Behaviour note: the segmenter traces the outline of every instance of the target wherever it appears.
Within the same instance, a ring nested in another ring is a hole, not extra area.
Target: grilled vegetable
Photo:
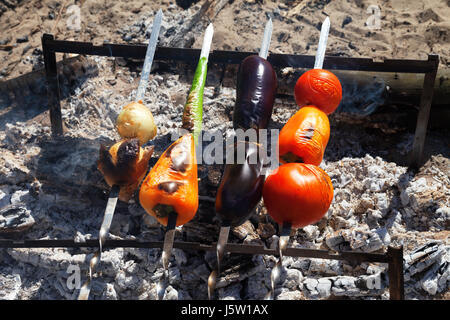
[[[276,93],[277,83],[276,73],[269,62],[265,59],[255,54],[244,59],[241,64],[239,69],[237,81],[237,92],[236,101],[233,114],[233,124],[234,128],[241,128],[245,130],[251,128],[258,129],[263,128],[267,128],[271,116]]]
[[[167,226],[169,214],[176,213],[176,226],[183,225],[193,218],[198,208],[198,195],[197,164],[195,150],[202,124],[203,102],[203,91],[206,80],[208,57],[212,35],[212,25],[210,25],[205,34],[205,38],[210,37],[204,43],[201,55],[195,72],[194,79],[184,109],[182,120],[182,127],[192,132],[186,134],[173,143],[163,154],[145,179],[140,190],[139,198],[141,204],[147,213],[154,216],[163,225]]]
[[[192,132],[194,138],[195,144],[197,144],[199,135],[201,131],[202,127],[203,103],[203,96],[204,88],[206,80],[207,68],[207,57],[202,57],[199,61],[195,72],[193,81],[184,109],[182,120],[182,128]]]
[[[258,155],[261,146],[252,142],[241,142],[237,144],[245,144],[245,163],[239,163],[227,164],[216,196],[216,211],[224,224],[239,225],[247,219],[261,198],[264,178],[261,174],[262,170],[262,162]],[[249,129],[263,129],[267,128],[272,113],[276,90],[276,75],[270,63],[262,57],[254,55],[244,59],[240,66],[237,81],[237,95],[233,115],[234,128]],[[237,148],[233,149],[236,157]],[[258,160],[251,164],[253,158]]]
[[[321,168],[309,164],[289,163],[283,165],[278,168],[268,176],[265,182],[263,192],[263,197],[266,208],[273,219],[280,224],[287,223],[291,224],[293,228],[299,228],[319,221],[326,213],[333,199],[333,187],[329,176]]]
[[[264,182],[264,175],[262,175],[263,161],[260,157],[260,145],[254,142],[238,141],[234,146],[234,163],[226,165],[216,197],[216,213],[222,221],[216,250],[217,258],[217,268],[212,271],[208,279],[208,296],[211,300],[220,271],[220,264],[225,252],[225,247],[228,240],[230,227],[239,225],[249,218],[262,196],[262,190]],[[266,60],[268,53],[272,30],[272,22],[270,18],[265,28],[259,56],[253,55],[244,59],[240,66],[237,79],[237,93],[233,116],[233,125],[235,129],[266,129],[271,117],[276,90],[276,75],[270,63]],[[239,163],[236,158],[240,157],[238,145],[244,148],[245,155],[243,163]]]
[[[155,136],[157,131],[152,114],[148,108],[140,102],[132,102],[125,106],[122,111],[119,115],[117,119],[117,129],[122,138],[138,138],[142,146],[144,144]]]
[[[342,98],[342,88],[338,78],[332,73],[323,69],[311,69],[301,75],[297,81],[295,86],[294,93],[296,103],[301,107],[308,105],[314,105],[328,115],[334,112],[337,108]]]
[[[182,225],[193,218],[198,208],[198,195],[197,166],[193,136],[190,134],[186,134],[177,140],[163,153],[142,184],[139,195],[140,202],[146,212],[153,216],[163,225],[167,226],[168,216],[170,212],[177,212],[176,226]]]
[[[264,182],[264,177],[261,173],[263,165],[258,154],[261,146],[255,143],[249,142],[240,142],[235,143],[234,152],[235,163],[226,165],[217,193],[215,206],[217,214],[222,221],[222,225],[230,225],[234,226],[239,225],[248,219],[253,210],[261,199]],[[238,151],[237,144],[244,144],[245,156],[244,163],[237,163],[237,153]]]
[[[109,186],[117,185],[120,187],[119,198],[121,201],[128,202],[134,192],[138,187],[144,176],[148,168],[148,162],[153,152],[153,147],[140,148],[139,139],[126,139],[114,144],[109,150],[103,145],[101,145],[97,164],[99,171],[103,174],[105,179]]]
[[[305,106],[295,113],[287,122],[280,132],[278,141],[279,145],[279,159],[281,163],[297,162],[318,165],[321,163],[330,135],[330,126],[328,118],[325,113],[313,106]]]

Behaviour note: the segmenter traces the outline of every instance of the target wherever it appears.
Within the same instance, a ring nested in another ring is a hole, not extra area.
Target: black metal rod
[[[49,42],[53,41],[53,35],[44,34],[42,38],[42,44],[45,67],[47,86],[47,92],[49,107],[51,126],[53,136],[58,136],[63,134],[63,128],[61,108],[60,101],[60,94],[58,76],[56,58],[55,52],[48,46]]]
[[[326,56],[324,62],[324,69],[389,72],[414,73],[424,73],[431,72],[435,69],[434,61],[426,60],[409,60],[387,59],[381,62],[373,60],[369,58],[358,58]],[[105,44],[101,46],[96,46],[89,42],[64,41],[60,40],[49,40],[47,43],[48,48],[54,52],[73,53],[114,57],[137,58],[144,59],[146,51],[146,44]],[[155,60],[173,61],[197,62],[201,49],[162,47],[158,46],[155,53]],[[274,67],[313,68],[315,56],[311,55],[277,54],[273,54],[268,55],[268,59]],[[255,52],[243,52],[215,50],[210,53],[209,60],[210,63],[224,64],[240,64],[245,57],[256,54]]]
[[[434,63],[434,67],[432,71],[426,73],[424,79],[423,89],[420,102],[420,107],[418,115],[412,151],[409,166],[416,169],[421,165],[424,146],[425,144],[427,129],[432,101],[434,90],[434,86],[436,78],[439,62],[439,55],[429,55],[428,58],[429,61]]]
[[[345,251],[334,254],[326,250],[309,249],[288,247],[284,253],[285,256],[315,258],[339,260],[344,260],[360,262],[375,262],[388,263],[389,259],[387,255],[361,252],[351,252]],[[99,245],[98,239],[91,239],[84,242],[76,242],[73,240],[25,240],[21,241],[13,240],[0,240],[0,248],[93,248],[97,248]],[[118,240],[106,240],[103,246],[104,249],[111,248],[163,248],[163,241]],[[268,249],[260,245],[251,245],[227,243],[225,250],[227,252],[239,254],[252,254],[277,255],[276,249]],[[178,242],[174,241],[174,248],[185,250],[204,251],[216,251],[216,243],[208,244],[204,244],[192,242]]]
[[[404,285],[403,262],[403,248],[402,246],[399,248],[388,247],[387,255],[389,259],[388,265],[389,287],[390,296],[390,300],[404,300]]]

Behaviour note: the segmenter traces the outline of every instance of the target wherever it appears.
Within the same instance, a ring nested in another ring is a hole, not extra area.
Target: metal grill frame
[[[422,156],[426,135],[435,81],[439,63],[439,55],[429,54],[427,60],[406,60],[388,59],[381,62],[366,58],[356,58],[325,56],[323,69],[383,72],[414,73],[421,73],[425,74],[416,127],[413,148],[410,160],[410,168],[418,168],[421,164]],[[55,40],[53,35],[45,33],[42,37],[42,45],[46,74],[47,87],[52,135],[56,137],[64,134],[61,110],[60,93],[56,60],[56,52],[112,57],[135,58],[144,59],[147,45],[143,44],[105,44],[101,46],[96,46],[89,42]],[[389,291],[391,300],[404,300],[403,251],[403,247],[396,248],[389,246],[386,253],[371,253],[343,251],[339,252],[332,252],[323,250],[288,247],[283,255],[293,257],[314,258],[338,260],[343,260],[355,263],[367,262],[388,263]],[[91,239],[81,243],[73,240],[10,240],[0,239],[0,248],[98,248],[99,244],[98,239]],[[161,47],[157,47],[154,61],[179,61],[189,63],[195,63],[200,53],[200,49],[192,49]],[[311,68],[314,64],[314,55],[269,54],[268,59],[274,67]],[[240,64],[242,60],[255,52],[242,52],[215,50],[209,55],[209,62],[213,64]],[[103,248],[163,248],[163,241],[118,240],[106,240]],[[224,252],[240,254],[246,254],[277,255],[276,250],[266,248],[260,245],[252,245],[228,243]],[[216,251],[216,242],[209,245],[192,242],[182,242],[174,241],[174,248],[197,251]]]
[[[409,161],[409,168],[418,169],[421,165],[434,89],[439,62],[439,54],[429,54],[427,60],[393,59],[387,59],[381,62],[368,58],[360,58],[325,56],[323,68],[331,70],[345,70],[375,72],[420,73],[425,74],[417,119],[413,146]],[[63,129],[57,68],[55,52],[102,56],[144,59],[147,45],[143,44],[105,44],[97,46],[90,42],[55,40],[52,34],[42,34],[42,46],[47,80],[51,127],[53,136],[63,136]],[[201,50],[197,49],[164,47],[158,46],[154,57],[154,61],[176,61],[196,63]],[[313,68],[315,56],[310,55],[276,54],[270,53],[267,59],[274,67],[281,68],[289,67],[298,68]],[[239,65],[244,58],[255,53],[217,50],[213,50],[209,56],[208,63],[225,65],[232,64]]]
[[[403,252],[403,247],[396,248],[389,246],[386,253],[370,253],[346,251],[334,252],[324,250],[301,248],[288,247],[284,253],[284,256],[309,258],[314,258],[336,260],[343,260],[354,263],[368,262],[387,263],[388,267],[389,288],[390,300],[404,300]],[[46,240],[4,240],[0,239],[0,248],[98,248],[99,244],[98,239],[91,239],[84,242],[76,242],[73,240],[58,240],[54,239]],[[118,240],[107,240],[103,246],[104,249],[119,248],[156,248],[163,249],[163,241]],[[261,245],[255,245],[227,243],[225,251],[230,253],[256,255],[254,254],[278,256],[278,252],[274,249],[268,249]],[[187,242],[175,241],[172,247],[184,250],[197,251],[215,251],[217,242],[209,245],[195,242]]]

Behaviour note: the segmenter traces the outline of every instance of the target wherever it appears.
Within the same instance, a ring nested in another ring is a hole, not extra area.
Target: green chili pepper
[[[193,133],[195,144],[197,144],[199,135],[202,129],[203,101],[203,95],[207,72],[207,58],[204,57],[200,59],[195,72],[193,82],[184,108],[182,120],[182,128],[186,129]]]

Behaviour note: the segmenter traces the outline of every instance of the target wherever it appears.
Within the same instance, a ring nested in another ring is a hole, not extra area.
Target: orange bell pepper
[[[141,204],[147,213],[155,217],[162,225],[167,226],[169,213],[174,212],[177,214],[176,226],[183,225],[192,219],[195,215],[198,208],[198,182],[197,165],[194,139],[192,134],[185,134],[173,143],[161,156],[143,182],[140,189],[139,198]]]

